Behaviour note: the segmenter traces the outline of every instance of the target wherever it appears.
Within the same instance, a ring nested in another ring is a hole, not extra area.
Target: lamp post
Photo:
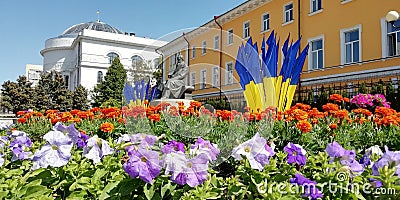
[[[400,16],[398,12],[396,11],[389,11],[386,16],[386,21],[392,24],[393,27],[397,29],[398,28],[400,28],[400,27],[396,27],[395,23],[398,19],[399,21]]]

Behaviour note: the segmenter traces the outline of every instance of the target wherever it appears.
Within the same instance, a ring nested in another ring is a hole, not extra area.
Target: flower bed
[[[332,102],[323,106],[322,111],[303,104],[297,104],[283,113],[277,113],[271,108],[259,113],[240,112],[223,110],[209,111],[198,102],[193,102],[188,109],[181,104],[176,108],[163,103],[157,107],[145,106],[100,109],[96,108],[86,111],[73,110],[69,112],[50,110],[44,113],[30,111],[20,112],[18,123],[10,127],[2,127],[0,145],[0,199],[20,199],[24,198],[43,199],[223,199],[298,199],[306,198],[317,199],[349,199],[398,198],[400,177],[400,145],[399,113],[392,109],[378,106],[374,112],[361,108],[349,111],[342,108],[343,98],[332,95]]]

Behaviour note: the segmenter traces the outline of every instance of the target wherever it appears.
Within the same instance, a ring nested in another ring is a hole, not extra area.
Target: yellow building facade
[[[400,28],[396,29],[389,23],[385,21],[386,14],[391,10],[400,9],[400,1],[390,0],[300,0],[250,0],[226,12],[195,29],[179,37],[157,50],[162,52],[164,60],[164,71],[167,72],[170,66],[174,64],[176,55],[180,52],[184,57],[190,69],[187,83],[196,87],[192,98],[199,99],[212,97],[241,95],[242,91],[239,82],[239,78],[235,70],[235,59],[239,46],[245,43],[251,35],[253,42],[257,42],[260,51],[263,37],[268,38],[273,29],[280,40],[280,48],[288,35],[294,42],[301,36],[301,49],[310,44],[309,55],[304,65],[299,84],[301,88],[317,88],[323,85],[350,85],[354,83],[379,79],[392,79],[397,85],[397,77],[400,73]],[[278,66],[281,66],[282,56],[280,52]],[[400,25],[399,21],[394,24]]]

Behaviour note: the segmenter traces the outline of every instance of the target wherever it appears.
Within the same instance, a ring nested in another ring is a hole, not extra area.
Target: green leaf
[[[80,191],[75,191],[70,194],[66,199],[69,200],[76,200],[85,199],[87,194],[87,192],[83,190],[78,190]]]
[[[116,182],[111,182],[106,185],[101,194],[99,198],[101,200],[107,199],[107,198],[111,196],[108,193],[120,183],[119,181]]]
[[[144,184],[143,191],[147,199],[150,200],[153,198],[154,194],[154,185],[151,186],[150,189],[147,189],[147,185],[149,184],[146,184],[145,186]]]
[[[171,181],[170,183],[169,181],[167,185],[166,183],[163,187],[162,185],[161,192],[161,197],[163,198],[167,190],[171,191],[170,192],[175,190],[176,186],[177,185],[171,185]]]
[[[46,193],[47,195],[51,193],[51,190],[47,189],[47,187],[39,185],[36,185],[34,186],[27,187],[26,192],[23,197],[27,199],[41,197],[41,196],[45,196]]]

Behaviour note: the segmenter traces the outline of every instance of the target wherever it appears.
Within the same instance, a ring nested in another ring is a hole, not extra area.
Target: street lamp
[[[396,11],[389,11],[386,16],[386,21],[390,23],[391,23],[394,28],[398,28],[400,27],[396,27],[395,24],[396,21],[399,20],[400,16],[398,12]]]

